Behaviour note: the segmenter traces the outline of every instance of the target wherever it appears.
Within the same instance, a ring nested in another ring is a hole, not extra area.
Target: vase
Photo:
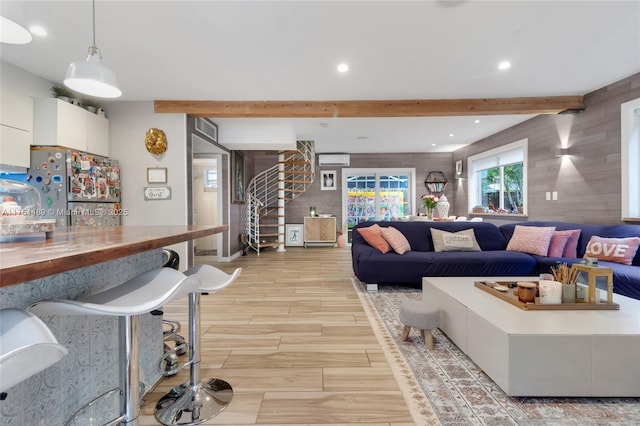
[[[438,217],[442,219],[444,219],[448,217],[448,213],[450,208],[450,204],[447,199],[445,195],[442,195],[439,199],[437,203],[436,208],[438,212]]]
[[[576,301],[576,285],[574,284],[564,284],[562,287],[562,303],[575,303]]]
[[[434,219],[433,218],[433,214],[434,208],[432,207],[426,207],[427,209],[427,218],[430,220]]]

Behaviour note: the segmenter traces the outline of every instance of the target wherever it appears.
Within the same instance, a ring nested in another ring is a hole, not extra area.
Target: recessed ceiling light
[[[477,124],[481,122],[479,121],[481,120],[477,119],[473,121],[475,122],[473,123]]]
[[[32,36],[27,29],[10,19],[0,15],[0,42],[10,44],[26,44],[32,42]]]
[[[503,61],[498,64],[498,69],[503,70],[505,70],[511,67],[511,63],[508,61]]]
[[[436,143],[432,143],[431,146],[437,146],[437,144]]]
[[[346,73],[349,69],[349,68],[348,64],[344,63],[340,63],[337,67],[337,71],[341,73]]]
[[[30,30],[31,34],[38,36],[47,36],[47,32],[45,28],[41,26],[37,25],[32,25],[34,26],[29,27],[29,32]]]
[[[454,133],[449,133],[449,137],[453,137],[454,135]]]

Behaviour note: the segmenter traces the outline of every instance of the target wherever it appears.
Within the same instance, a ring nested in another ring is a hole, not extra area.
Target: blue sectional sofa
[[[640,237],[640,225],[618,225],[610,226],[584,225],[561,222],[527,222],[498,226],[485,222],[441,222],[396,221],[392,222],[362,222],[353,229],[351,245],[353,269],[357,278],[366,283],[389,284],[400,284],[420,288],[422,276],[534,276],[550,271],[550,267],[559,262],[566,262],[570,265],[581,261],[591,236],[610,237]],[[507,245],[513,234],[516,225],[537,226],[554,226],[558,231],[563,230],[580,229],[581,233],[577,244],[577,258],[553,258],[506,250]],[[377,224],[381,227],[393,226],[405,236],[412,250],[401,255],[392,251],[384,254],[367,243],[357,229],[373,225]],[[600,261],[600,266],[612,267],[614,278],[614,292],[640,300],[640,249],[630,265]],[[431,228],[452,232],[472,228],[481,251],[463,251],[435,252],[431,234]]]

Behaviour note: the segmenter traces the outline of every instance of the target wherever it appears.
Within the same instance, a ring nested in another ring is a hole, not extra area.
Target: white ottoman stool
[[[411,327],[419,329],[421,335],[427,346],[430,350],[434,347],[432,334],[431,330],[439,327],[439,310],[434,306],[421,301],[412,301],[404,301],[400,307],[399,318],[404,327],[402,334],[402,341],[407,341]]]

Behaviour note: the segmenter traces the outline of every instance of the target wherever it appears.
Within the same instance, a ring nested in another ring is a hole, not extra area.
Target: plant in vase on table
[[[576,284],[578,279],[577,270],[570,268],[566,262],[562,263],[558,263],[555,267],[551,266],[551,272],[555,280],[556,281],[562,284],[562,292],[561,299],[562,303],[575,303],[576,299]]]
[[[431,194],[425,194],[421,197],[425,206],[427,210],[427,215],[429,219],[433,219],[433,212],[440,198],[436,196]]]

